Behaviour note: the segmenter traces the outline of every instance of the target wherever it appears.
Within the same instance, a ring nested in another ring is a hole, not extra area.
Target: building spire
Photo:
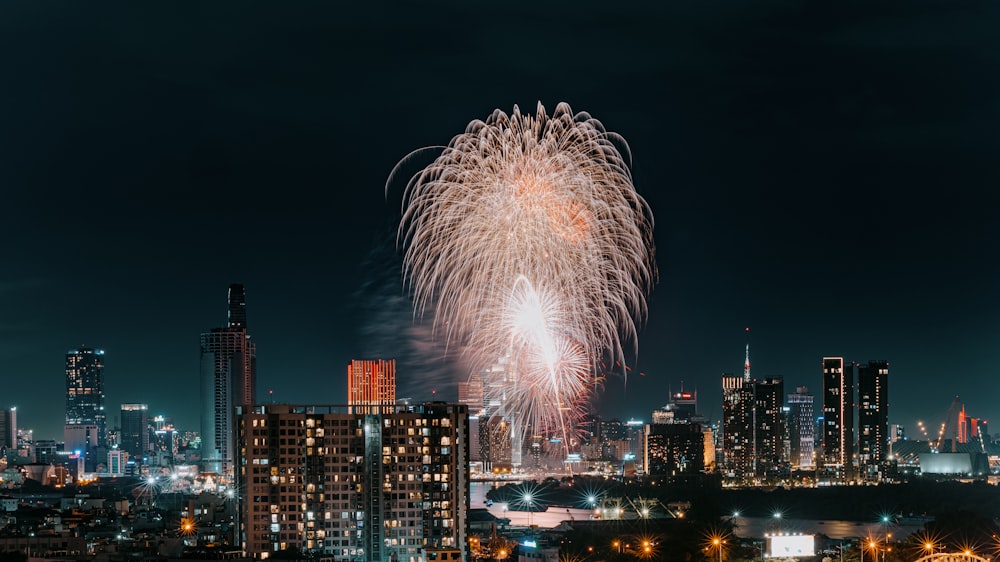
[[[746,326],[745,330],[746,336],[746,344],[744,372],[744,379],[748,382],[751,378],[751,367],[749,347],[749,340],[750,328]]]

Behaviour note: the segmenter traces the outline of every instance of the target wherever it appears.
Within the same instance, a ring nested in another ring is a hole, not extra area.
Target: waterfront
[[[474,509],[488,509],[490,513],[496,517],[509,519],[512,526],[524,526],[535,525],[541,528],[550,528],[557,527],[562,521],[583,520],[590,520],[590,509],[571,508],[551,506],[547,511],[541,512],[512,511],[505,508],[505,504],[498,502],[489,507],[486,503],[486,494],[490,489],[517,482],[517,481],[490,482],[485,481],[470,482],[470,506]]]
[[[863,522],[836,520],[794,519],[776,519],[772,517],[735,517],[733,521],[735,534],[743,539],[762,538],[767,534],[782,533],[824,535],[834,540],[856,539],[866,537],[884,537],[886,533],[890,534],[893,541],[900,541],[923,528],[923,521],[904,524],[894,524],[887,526],[877,522]]]

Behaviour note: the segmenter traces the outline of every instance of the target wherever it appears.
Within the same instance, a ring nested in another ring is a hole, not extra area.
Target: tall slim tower
[[[754,445],[754,422],[752,409],[754,399],[753,384],[740,375],[723,374],[722,379],[723,401],[723,448],[725,456],[723,474],[741,483],[753,475]]]
[[[8,410],[4,410],[0,411],[0,449],[5,453],[16,455],[18,447],[17,430],[17,415],[16,407],[13,407]]]
[[[74,426],[96,426],[96,434],[88,444],[92,447],[106,447],[107,435],[103,370],[104,350],[81,347],[67,352],[65,365],[66,381],[66,412],[65,416],[66,432],[74,433]]]
[[[201,352],[200,371],[202,410],[201,417],[202,459],[206,471],[231,476],[233,469],[234,450],[233,435],[236,406],[251,406],[255,403],[256,379],[256,347],[247,331],[245,290],[243,284],[231,284],[228,293],[228,319],[226,327],[216,328],[201,335]]]
[[[789,424],[790,448],[790,462],[793,467],[810,467],[815,466],[814,451],[815,437],[814,396],[808,392],[807,387],[798,387],[795,393],[787,394],[787,401],[790,407]]]
[[[131,457],[141,459],[149,449],[149,429],[148,408],[147,404],[121,404],[121,421],[120,448],[128,452]]]
[[[869,361],[867,365],[859,365],[858,370],[858,443],[859,462],[866,467],[876,467],[886,460],[889,440],[888,425],[888,385],[889,363],[885,361]],[[877,467],[867,470],[868,474],[877,471]]]
[[[387,406],[395,405],[396,397],[396,363],[394,359],[390,360],[376,359],[378,360],[352,360],[347,366],[348,384],[348,405]]]
[[[757,474],[766,475],[777,471],[783,462],[784,454],[784,415],[782,410],[784,395],[784,385],[782,377],[767,377],[753,382],[754,391],[754,413],[755,461]]]
[[[853,452],[854,430],[853,419],[854,399],[854,364],[844,362],[843,357],[823,357],[823,402],[824,424],[823,428],[824,460],[826,466],[837,471],[842,478],[849,479],[853,477]]]

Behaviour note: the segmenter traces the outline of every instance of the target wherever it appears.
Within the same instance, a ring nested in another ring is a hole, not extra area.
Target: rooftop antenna
[[[749,340],[750,328],[746,326],[745,330],[746,336],[746,346],[744,372],[744,380],[748,382],[751,378],[751,367],[749,347]]]

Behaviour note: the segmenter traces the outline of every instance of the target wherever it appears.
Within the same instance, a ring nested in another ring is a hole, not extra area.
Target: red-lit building
[[[348,379],[348,405],[394,405],[396,401],[396,365],[395,360],[378,360],[352,360],[348,365],[347,371]]]

